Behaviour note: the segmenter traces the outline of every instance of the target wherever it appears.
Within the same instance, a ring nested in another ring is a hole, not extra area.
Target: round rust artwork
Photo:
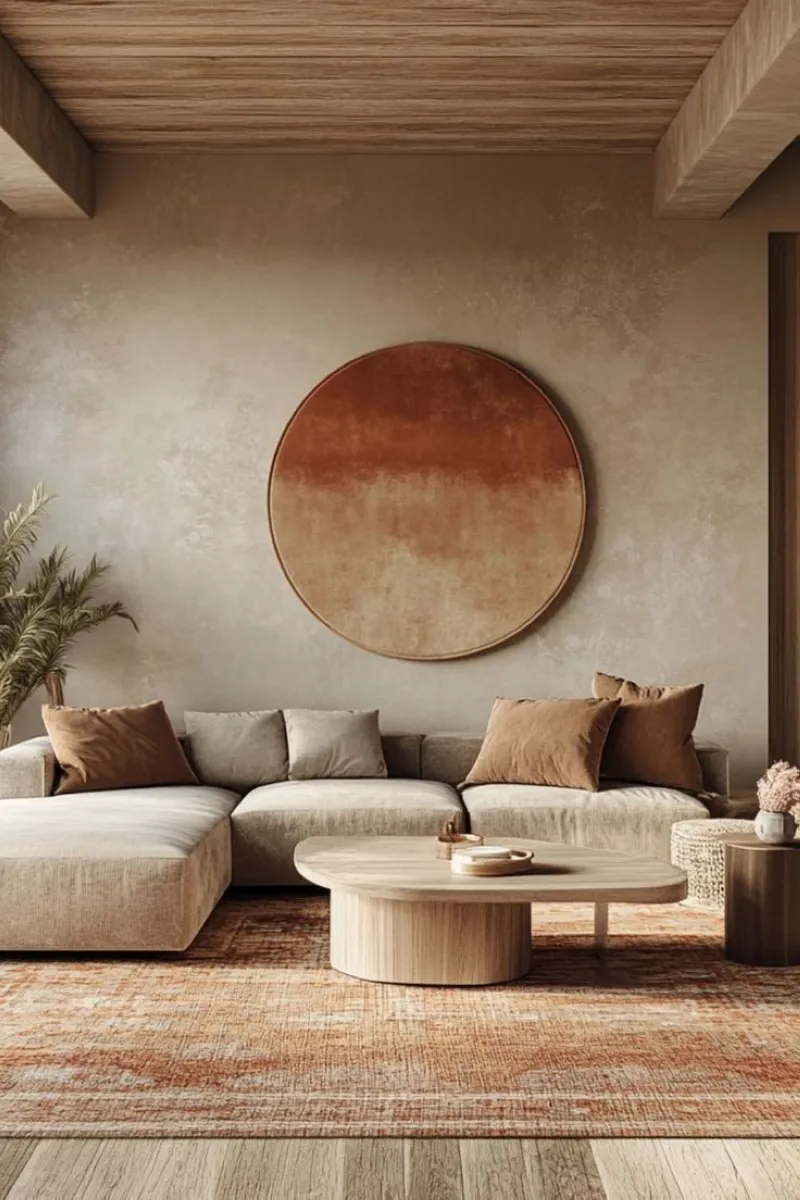
[[[584,530],[585,492],[581,464],[571,434],[547,396],[522,373],[494,355],[463,346],[439,343],[415,343],[381,349],[348,363],[319,384],[301,404],[284,431],[273,460],[268,492],[269,521],[276,552],[289,582],[308,609],[334,631],[369,651],[404,659],[448,659],[469,655],[502,643],[534,621],[560,592],[575,562]]]

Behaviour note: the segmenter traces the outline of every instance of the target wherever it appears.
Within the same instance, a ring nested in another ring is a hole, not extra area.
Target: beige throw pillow
[[[498,698],[494,704],[481,750],[466,780],[467,785],[492,783],[531,784],[596,791],[599,785],[599,771],[604,744],[619,704],[618,700],[583,699],[521,700]]]
[[[703,685],[683,686],[640,686],[628,680],[598,672],[594,675],[593,688],[596,697],[619,698],[621,706],[607,740],[602,765],[602,773],[605,777],[697,792],[703,789],[702,772],[692,738],[703,694]]]
[[[283,715],[280,710],[229,712],[186,712],[184,716],[189,756],[202,783],[244,793],[257,787],[288,779],[288,753]]]
[[[56,794],[123,788],[194,784],[198,782],[179,743],[162,702],[158,701],[144,705],[106,709],[43,706],[42,716],[62,773]]]
[[[289,780],[340,778],[386,777],[388,773],[381,743],[377,711],[333,711],[298,709],[286,709],[284,715],[289,755]]]

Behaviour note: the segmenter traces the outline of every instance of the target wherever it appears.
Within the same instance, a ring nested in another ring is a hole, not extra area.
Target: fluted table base
[[[331,966],[345,973],[377,982],[444,985],[470,985],[506,982],[526,974],[531,966],[531,904],[523,903],[497,904],[380,900],[359,893],[331,891]]]

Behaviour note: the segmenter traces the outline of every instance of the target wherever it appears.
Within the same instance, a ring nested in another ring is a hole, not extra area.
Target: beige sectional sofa
[[[311,835],[371,833],[435,835],[446,820],[489,837],[519,836],[625,850],[667,860],[672,823],[710,815],[701,800],[670,789],[618,784],[596,793],[530,786],[482,785],[457,792],[481,746],[481,736],[433,734],[383,737],[389,779],[334,779],[280,782],[257,788],[243,797],[233,791],[200,785],[53,795],[57,767],[48,739],[39,737],[0,752],[0,951],[48,951],[181,950],[191,943],[228,885],[283,885],[303,882],[292,865],[296,843]],[[707,790],[728,793],[727,753],[718,746],[697,744]]]

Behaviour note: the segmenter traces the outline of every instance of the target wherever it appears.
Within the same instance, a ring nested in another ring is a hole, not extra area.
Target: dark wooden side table
[[[727,958],[741,963],[764,966],[787,966],[800,964],[800,839],[785,845],[767,845],[752,834],[726,838],[725,853],[725,953]]]

